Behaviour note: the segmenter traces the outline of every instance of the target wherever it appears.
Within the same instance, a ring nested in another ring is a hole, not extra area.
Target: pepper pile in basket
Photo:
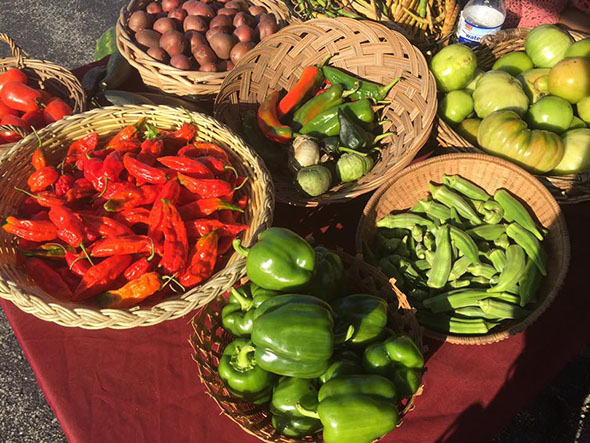
[[[414,394],[420,386],[424,365],[422,353],[410,338],[388,328],[388,305],[386,300],[375,295],[350,293],[346,288],[345,270],[339,255],[322,247],[313,248],[297,234],[283,228],[271,228],[260,235],[258,243],[246,251],[235,239],[234,244],[237,251],[247,256],[246,264],[249,283],[239,288],[232,288],[228,304],[222,309],[222,324],[236,339],[226,346],[218,366],[219,376],[234,396],[258,405],[269,403],[273,425],[283,436],[298,437],[318,433],[323,429],[323,440],[328,443],[369,443],[394,429],[398,422],[398,406],[400,401]]]
[[[196,141],[197,129],[193,124],[185,123],[176,131],[160,131],[143,120],[122,129],[101,149],[98,134],[94,132],[72,143],[59,166],[48,165],[41,146],[33,153],[32,162],[35,170],[26,181],[30,190],[16,189],[30,195],[20,206],[17,216],[7,217],[3,229],[17,237],[18,258],[29,276],[44,290],[57,298],[75,301],[94,299],[100,307],[127,308],[149,297],[164,296],[170,291],[184,290],[202,282],[212,275],[220,259],[231,247],[232,239],[248,227],[237,222],[248,200],[245,195],[236,200],[234,193],[244,181],[232,166],[227,153],[215,144]]]
[[[377,221],[378,229],[373,247],[365,249],[367,257],[382,268],[385,274],[396,279],[396,284],[407,293],[413,306],[418,309],[417,318],[423,325],[440,332],[466,335],[483,334],[507,320],[522,319],[531,313],[525,307],[535,303],[542,276],[547,276],[547,255],[541,243],[546,231],[538,226],[525,206],[504,189],[499,189],[491,196],[477,185],[457,175],[443,175],[443,185],[429,184],[430,195],[406,212],[388,215]]]
[[[306,67],[298,81],[288,93],[281,99],[279,90],[270,93],[261,104],[256,115],[247,112],[243,118],[244,133],[251,145],[255,147],[270,168],[283,169],[286,162],[291,173],[295,174],[298,188],[309,196],[317,196],[326,193],[334,184],[357,181],[372,169],[379,151],[378,143],[392,133],[380,133],[383,122],[377,120],[374,104],[382,102],[398,79],[385,86],[354,77],[337,68],[325,65],[328,59],[319,65]],[[287,155],[282,145],[290,145]]]
[[[22,128],[27,131],[33,129],[40,129],[49,124],[59,120],[73,112],[71,107],[60,98],[51,96],[47,91],[36,89],[27,85],[27,75],[19,69],[14,68],[0,74],[0,125],[10,125]],[[17,133],[10,130],[0,131],[0,144],[17,142],[22,137]]]

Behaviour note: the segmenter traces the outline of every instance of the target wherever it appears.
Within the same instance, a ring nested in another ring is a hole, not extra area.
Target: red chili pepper
[[[122,236],[102,239],[94,243],[90,249],[90,254],[94,257],[106,257],[116,255],[123,255],[141,253],[153,253],[153,242],[148,236],[131,234],[133,235]]]
[[[188,143],[193,140],[196,136],[198,132],[196,127],[189,123],[184,122],[179,129],[173,132],[167,131],[162,131],[161,133],[165,138],[167,142],[171,141],[182,142],[181,146]]]
[[[67,202],[70,203],[95,195],[95,189],[89,181],[85,179],[78,179],[72,188],[66,191],[65,197]]]
[[[228,236],[223,236],[225,237],[220,237],[218,247],[218,251],[217,249],[218,256],[221,256],[226,253],[232,248],[232,244],[234,237]]]
[[[104,161],[97,158],[91,157],[93,158],[85,158],[83,162],[83,170],[84,178],[90,182],[96,191],[101,192],[105,189],[106,183],[106,179],[103,173],[103,169]]]
[[[28,197],[21,202],[18,209],[18,214],[23,217],[29,218],[41,210],[43,208],[38,205],[37,200],[31,197]]]
[[[226,209],[240,212],[244,211],[236,206],[228,202],[218,198],[209,198],[205,199],[196,200],[179,208],[179,212],[184,220],[188,220],[200,218],[208,216],[219,210]]]
[[[64,101],[61,98],[55,97],[47,104],[43,111],[43,117],[46,123],[49,124],[59,120],[66,116],[72,115],[73,111],[71,107]]]
[[[288,126],[281,123],[279,119],[277,106],[279,97],[279,91],[271,92],[260,105],[257,114],[258,125],[262,133],[270,140],[278,143],[285,144],[290,142],[293,136],[292,129]]]
[[[143,118],[133,125],[129,125],[120,130],[109,142],[106,147],[116,149],[116,145],[117,145],[121,142],[131,140],[138,141],[138,130],[144,123],[146,119]]]
[[[26,220],[28,219],[20,220],[12,216],[6,217],[6,222],[2,227],[5,231],[27,240],[38,242],[49,241],[55,240],[57,237],[57,230],[55,225],[50,221],[44,221]]]
[[[108,212],[118,212],[146,204],[153,203],[153,199],[151,203],[144,198],[144,193],[141,188],[136,187],[133,187],[117,192],[104,203],[103,207]]]
[[[184,147],[179,150],[177,155],[181,156],[192,157],[210,156],[222,159],[227,163],[230,163],[229,158],[227,153],[224,149],[217,145],[212,143],[198,142],[199,143],[190,144]]]
[[[82,138],[71,143],[66,156],[66,163],[74,163],[79,157],[81,155],[94,151],[98,145],[98,135],[95,131]]]
[[[81,281],[74,292],[73,300],[76,301],[87,299],[109,289],[116,280],[124,271],[128,267],[132,260],[131,255],[116,255],[108,258],[90,268],[84,275]]]
[[[320,86],[324,79],[322,68],[329,58],[328,56],[319,66],[309,66],[304,69],[301,76],[297,82],[278,104],[277,111],[278,117],[281,118],[293,111],[299,106]]]
[[[62,265],[56,268],[55,270],[61,277],[70,289],[72,293],[78,285],[80,281],[80,277],[71,272],[67,267]]]
[[[40,206],[45,207],[62,206],[66,204],[65,199],[57,196],[52,192],[48,191],[42,191],[36,194],[29,193],[28,191],[15,187],[16,190],[22,192],[31,197],[35,199]]]
[[[192,178],[208,178],[212,179],[214,176],[213,172],[202,162],[198,160],[180,156],[165,156],[157,159],[158,162],[173,170],[189,174],[190,173]]]
[[[55,184],[55,194],[58,196],[65,196],[68,191],[73,188],[75,180],[73,176],[65,174],[59,177]]]
[[[22,128],[27,132],[31,130],[30,125],[20,118],[16,116],[12,115],[5,115],[0,121],[0,125],[10,125]],[[6,143],[13,143],[18,141],[22,139],[20,135],[14,131],[10,130],[0,131],[0,137],[2,137]]]
[[[26,74],[20,70],[15,68],[12,68],[0,74],[0,92],[6,84],[12,82],[18,82],[26,84],[28,79]]]
[[[41,149],[39,148],[34,151],[32,158],[32,162],[33,168],[37,171],[46,167],[47,165],[46,159]]]
[[[130,265],[124,272],[124,277],[129,281],[133,280],[143,275],[149,271],[153,263],[149,261],[146,257],[142,257],[135,262]]]
[[[110,144],[107,149],[112,149],[120,152],[127,153],[133,153],[139,151],[141,144],[138,140],[122,140],[117,143],[111,146]]]
[[[109,217],[93,215],[88,213],[83,213],[81,215],[84,222],[89,228],[105,238],[110,238],[122,236],[133,235],[133,231],[126,225]]]
[[[42,110],[32,111],[26,113],[21,116],[22,120],[32,127],[36,129],[40,129],[46,126],[47,124],[44,119]]]
[[[154,203],[150,211],[148,225],[149,227],[148,234],[158,246],[163,236],[165,219],[164,214],[164,200],[168,201],[175,204],[177,201],[180,194],[180,186],[176,180],[170,180],[163,186]]]
[[[4,104],[16,110],[24,112],[37,111],[39,110],[42,97],[40,91],[30,87],[23,83],[19,82],[9,82],[4,85],[0,91],[0,98]]]
[[[225,223],[219,220],[211,219],[197,219],[184,222],[185,224],[188,238],[201,237],[213,231],[217,230],[221,237],[230,236],[234,237],[250,227],[247,225],[232,223]]]
[[[123,159],[124,165],[129,174],[137,179],[140,179],[146,182],[154,184],[163,184],[167,182],[168,178],[165,171],[161,169],[153,167],[141,162],[129,154],[126,154]]]
[[[197,159],[201,162],[216,174],[222,174],[229,170],[233,172],[233,173],[237,175],[237,173],[233,167],[222,160],[218,158],[211,156],[204,156]]]
[[[218,179],[196,179],[180,173],[179,172],[178,177],[180,184],[186,187],[190,191],[202,199],[209,198],[219,197],[227,195],[233,192],[232,186],[226,181]]]
[[[112,182],[118,180],[121,173],[124,169],[124,165],[119,152],[117,151],[113,151],[108,154],[105,158],[103,162],[103,168],[102,175]]]
[[[150,210],[146,208],[138,207],[119,212],[115,214],[114,219],[123,222],[127,223],[128,225],[141,224],[149,225]]]
[[[10,115],[17,116],[18,118],[19,113],[18,111],[11,108],[6,105],[0,101],[0,120],[6,116],[6,115]]]
[[[81,219],[70,209],[64,206],[53,206],[49,212],[49,217],[51,221],[57,229],[57,236],[69,245],[73,247],[83,247],[83,243],[85,236],[85,230]]]
[[[51,166],[47,166],[43,168],[32,173],[27,180],[27,184],[32,192],[36,192],[44,190],[53,184],[59,179],[59,175],[55,168]]]
[[[37,283],[42,290],[55,297],[61,299],[72,299],[72,292],[70,288],[58,272],[53,269],[41,259],[32,257],[27,259],[25,263],[25,273]]]
[[[214,270],[217,259],[218,235],[216,230],[202,237],[196,242],[195,246],[191,252],[189,260],[189,264],[184,272],[179,279],[180,283],[186,288],[194,286],[198,284],[212,275]]]
[[[186,263],[188,252],[188,242],[186,230],[184,223],[177,209],[174,204],[165,199],[163,200],[164,226],[164,241],[162,258],[160,264],[168,273],[173,274],[183,269]]]
[[[161,156],[164,148],[164,141],[160,138],[153,138],[151,139],[147,139],[142,142],[140,148],[140,152],[138,155],[137,159],[142,162],[152,167],[155,163],[157,158]]]
[[[86,273],[90,269],[91,265],[88,261],[83,254],[77,254],[73,252],[67,252],[65,255],[66,262],[70,270],[75,274],[81,277],[83,277]]]
[[[112,309],[124,309],[136,305],[162,288],[162,283],[159,274],[155,272],[150,272],[130,281],[120,288],[116,290],[111,290],[105,293],[99,300],[99,305]]]
[[[102,194],[102,197],[107,200],[114,198],[116,198],[121,195],[126,191],[134,192],[138,187],[128,182],[112,182],[108,181],[106,185],[106,188]]]

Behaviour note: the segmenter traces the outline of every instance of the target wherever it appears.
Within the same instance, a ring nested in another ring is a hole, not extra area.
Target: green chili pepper
[[[332,136],[338,136],[340,132],[340,125],[338,117],[338,111],[342,110],[358,124],[374,122],[375,114],[369,100],[359,100],[354,102],[348,102],[328,110],[321,113],[308,123],[304,127],[300,129],[299,133],[305,135],[309,135],[320,138]]]
[[[248,111],[242,117],[243,133],[245,138],[248,143],[262,158],[265,161],[266,165],[271,167],[284,164],[286,160],[286,150],[280,148],[263,135],[258,125],[256,112]]]
[[[356,294],[335,300],[332,304],[336,320],[335,323],[335,331],[341,333],[345,333],[352,324],[354,332],[348,343],[355,346],[365,346],[376,339],[380,335],[388,320],[387,311],[387,304],[385,300],[377,296],[365,294]]]
[[[342,84],[348,90],[357,90],[349,96],[351,99],[356,100],[367,98],[373,99],[376,102],[384,100],[389,92],[400,79],[400,78],[395,79],[389,84],[384,86],[364,80],[356,78],[348,74],[337,68],[329,66],[324,66],[322,69],[325,77],[333,84]]]
[[[293,117],[294,128],[298,129],[304,126],[320,114],[325,111],[343,103],[343,93],[344,89],[342,85],[335,84],[324,92],[312,98],[303,104],[295,113]]]
[[[539,240],[543,240],[543,236],[537,227],[533,219],[525,207],[514,197],[510,193],[504,189],[498,189],[494,195],[494,200],[500,204],[504,210],[504,218],[509,222],[515,222],[521,225],[525,229],[529,231]]]
[[[316,410],[318,405],[318,392],[312,380],[306,379],[286,377],[282,377],[274,388],[270,406],[270,410],[273,415],[273,425],[278,432],[284,435],[292,437],[299,437],[316,433],[321,429],[322,423],[317,419],[303,416],[297,409],[297,403],[308,410]]]
[[[341,154],[339,149],[340,145],[340,138],[336,136],[331,137],[326,137],[321,140],[322,146],[324,151],[328,154],[334,156]]]
[[[537,238],[529,231],[517,223],[511,223],[506,229],[506,234],[522,247],[528,256],[537,266],[542,276],[547,276],[547,256],[545,251]]]
[[[447,282],[451,270],[452,258],[451,244],[449,236],[449,225],[442,225],[436,233],[436,248],[434,258],[427,283],[429,287],[436,288],[443,288]]]

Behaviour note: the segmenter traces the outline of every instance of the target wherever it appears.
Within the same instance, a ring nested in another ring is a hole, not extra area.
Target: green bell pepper
[[[363,357],[363,365],[369,373],[378,374],[388,378],[394,383],[400,398],[411,396],[416,392],[420,385],[424,364],[424,360],[420,351],[412,339],[404,335],[399,335],[390,338],[382,342],[370,345],[365,349]]]
[[[385,435],[396,427],[399,419],[397,410],[395,386],[388,380],[382,376],[365,374],[337,378],[329,381],[321,387],[318,396],[319,404],[316,411],[306,409],[302,404],[298,405],[298,410],[304,415],[311,417],[319,417],[323,425],[323,438],[326,443],[369,443]]]
[[[237,252],[246,256],[246,268],[248,277],[252,282],[261,287],[269,290],[286,291],[298,289],[306,285],[312,277],[315,264],[315,255],[312,247],[301,237],[292,231],[282,228],[270,228],[261,234],[257,243],[249,249],[242,247],[239,239],[234,239],[234,247]]]
[[[351,324],[354,328],[354,332],[348,343],[352,345],[361,346],[365,346],[378,338],[387,324],[387,304],[385,300],[377,296],[365,294],[354,294],[334,301],[332,304],[335,316],[335,331],[345,331]]]
[[[298,403],[307,409],[313,410],[317,409],[318,401],[318,391],[315,386],[313,380],[287,377],[282,377],[274,388],[270,406],[270,410],[273,415],[273,425],[278,432],[289,437],[299,437],[316,433],[321,429],[322,425],[318,419],[303,416],[296,408]]]
[[[319,377],[321,383],[325,383],[332,379],[343,376],[350,375],[362,374],[365,372],[360,362],[359,356],[351,350],[345,350],[334,355],[326,372]]]
[[[325,372],[328,367],[333,351],[335,338],[332,331],[333,325],[333,319],[331,309],[327,303],[315,297],[303,295],[286,294],[276,296],[268,300],[258,307],[254,315],[254,323],[252,333],[252,340],[256,347],[256,363],[266,370],[281,375],[304,378],[316,378]]]
[[[252,330],[254,313],[256,308],[265,301],[275,295],[258,291],[257,295],[250,298],[247,293],[254,289],[248,285],[237,289],[231,287],[231,293],[228,304],[223,307],[222,312],[222,324],[225,329],[235,336],[240,337],[246,337],[250,336]]]
[[[363,150],[371,146],[374,138],[374,136],[368,133],[362,128],[353,122],[345,113],[345,112],[339,109],[338,112],[338,118],[340,125],[339,137],[341,142],[344,147],[355,150]]]
[[[218,372],[220,377],[226,385],[231,393],[235,396],[255,404],[262,404],[267,402],[271,399],[273,388],[277,378],[276,375],[266,371],[256,364],[254,357],[254,347],[248,339],[238,338],[226,346],[218,365]]]
[[[312,278],[309,283],[305,288],[305,292],[313,296],[329,301],[339,296],[343,293],[346,280],[343,263],[339,255],[329,249],[322,247],[314,247],[315,257],[315,267]]]

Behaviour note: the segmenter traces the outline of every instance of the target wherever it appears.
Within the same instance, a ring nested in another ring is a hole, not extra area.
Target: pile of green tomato
[[[399,422],[398,409],[401,400],[412,396],[420,388],[424,365],[423,355],[411,338],[387,328],[389,303],[383,298],[368,294],[348,293],[344,266],[339,255],[322,247],[313,248],[302,238],[291,231],[280,228],[271,228],[260,235],[258,243],[246,250],[237,241],[234,246],[238,252],[247,255],[246,264],[249,284],[231,290],[229,301],[222,310],[222,325],[237,338],[226,346],[218,366],[219,375],[232,395],[257,405],[269,405],[273,425],[278,432],[289,437],[300,437],[321,432],[326,443],[369,443],[393,430]]]
[[[478,68],[476,56],[468,47],[458,44],[448,46],[435,55],[431,61],[430,68],[436,79],[441,96],[438,113],[440,117],[471,143],[489,153],[506,158],[537,174],[562,175],[590,170],[590,100],[590,38],[575,42],[567,32],[553,25],[541,25],[531,30],[525,40],[525,51],[508,52],[497,60],[490,71],[484,72]]]

